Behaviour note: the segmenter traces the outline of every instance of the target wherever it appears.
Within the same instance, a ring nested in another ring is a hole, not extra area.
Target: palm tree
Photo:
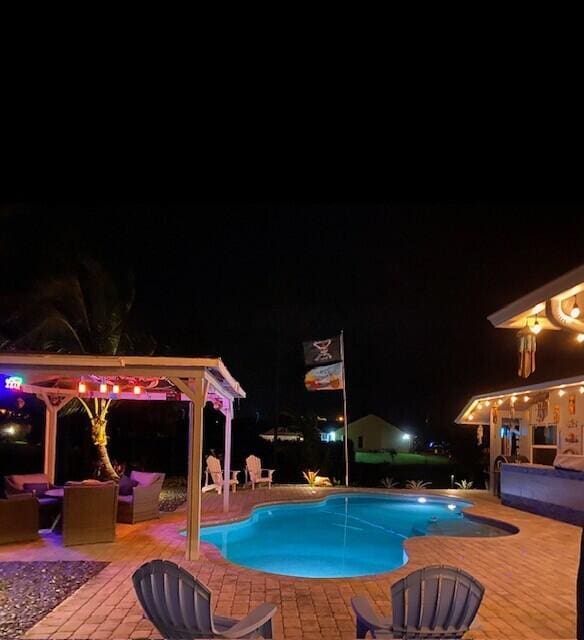
[[[131,313],[135,297],[135,289],[132,275],[128,273],[122,282],[117,282],[105,268],[95,260],[86,258],[80,260],[76,268],[70,272],[47,276],[35,283],[31,290],[19,298],[8,301],[0,338],[0,349],[16,351],[26,350],[102,355],[127,355],[131,354],[152,355],[157,344],[150,335],[130,331]],[[112,406],[112,400],[94,398],[92,402],[79,398],[79,404],[75,403],[77,410],[80,406],[89,417],[93,442],[97,448],[99,457],[107,476],[113,479],[119,478],[109,459],[107,428],[108,412]]]

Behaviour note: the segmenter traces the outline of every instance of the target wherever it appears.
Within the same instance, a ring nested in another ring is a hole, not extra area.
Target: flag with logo
[[[305,376],[305,386],[308,391],[335,390],[340,390],[344,389],[343,370],[342,362],[334,364],[316,367],[308,371]]]
[[[341,337],[337,336],[329,339],[303,342],[304,355],[305,363],[307,366],[332,364],[341,360]]]

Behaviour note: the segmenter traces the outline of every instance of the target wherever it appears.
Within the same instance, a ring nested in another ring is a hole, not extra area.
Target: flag
[[[308,391],[333,390],[340,390],[344,388],[343,373],[342,363],[337,363],[332,365],[320,366],[309,370],[305,376],[305,386]]]
[[[340,335],[329,339],[303,342],[305,365],[321,365],[330,364],[341,360],[341,346]]]

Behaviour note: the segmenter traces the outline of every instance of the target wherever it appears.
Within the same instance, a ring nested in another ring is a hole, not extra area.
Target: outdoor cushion
[[[51,505],[55,505],[60,504],[60,500],[58,498],[48,497],[40,497],[36,499],[38,499],[39,504],[43,507]]]
[[[49,488],[49,483],[30,483],[28,482],[23,484],[23,488],[24,492],[29,493],[33,493],[39,497],[44,496],[44,494]]]
[[[133,492],[133,488],[139,485],[139,482],[136,480],[134,480],[125,475],[121,475],[119,483],[119,496],[131,496]]]
[[[131,495],[118,495],[118,502],[121,502],[127,504],[131,504],[133,499],[133,496]]]
[[[5,477],[5,487],[7,495],[24,492],[24,483],[45,483],[49,484],[49,478],[43,473],[38,473],[36,474],[9,475]]]
[[[131,471],[131,479],[137,481],[140,486],[149,486],[160,479],[161,474],[157,473],[144,472],[136,471]]]
[[[579,455],[559,454],[554,460],[553,464],[554,468],[565,469],[580,471],[584,471],[584,456]]]

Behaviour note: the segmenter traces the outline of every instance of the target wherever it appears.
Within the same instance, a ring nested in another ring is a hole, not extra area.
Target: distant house
[[[394,449],[399,452],[406,452],[410,450],[411,436],[388,422],[373,414],[370,414],[353,422],[350,422],[348,426],[348,438],[353,441],[353,446],[356,451],[372,451],[386,449]],[[344,438],[344,428],[340,428],[335,433],[335,440],[341,440]]]
[[[303,433],[299,431],[295,431],[289,430],[285,428],[278,428],[278,440],[285,441],[298,441],[302,442],[304,440]],[[260,437],[270,442],[274,442],[274,429],[271,429],[261,434],[260,433]]]

